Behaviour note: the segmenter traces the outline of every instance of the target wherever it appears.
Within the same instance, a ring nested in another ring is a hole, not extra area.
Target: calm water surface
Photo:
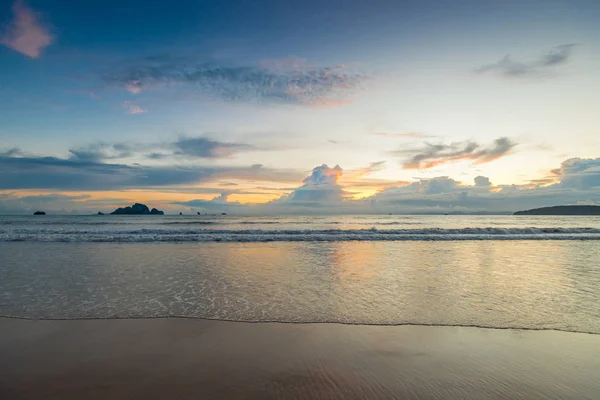
[[[468,325],[503,328],[556,329],[600,334],[600,217],[425,217],[421,216],[252,218],[228,217],[105,217],[1,217],[0,222],[0,315],[33,318],[98,318],[180,316],[244,321],[333,322],[364,324],[419,324]]]

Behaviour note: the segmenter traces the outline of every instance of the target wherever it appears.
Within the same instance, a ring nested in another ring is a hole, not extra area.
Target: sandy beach
[[[1,318],[0,326],[0,398],[7,399],[198,399],[204,398],[255,399],[279,398],[294,399],[375,399],[394,398],[533,399],[591,399],[600,397],[600,384],[597,373],[600,367],[600,336],[552,331],[501,330],[455,327],[403,326],[364,326],[329,324],[246,323],[187,319],[98,320],[43,321]]]

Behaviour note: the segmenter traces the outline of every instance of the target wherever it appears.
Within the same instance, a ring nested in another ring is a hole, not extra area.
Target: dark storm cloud
[[[427,169],[446,163],[464,160],[471,160],[477,164],[481,164],[493,161],[506,155],[517,145],[506,137],[502,137],[495,140],[491,146],[487,147],[483,147],[478,143],[471,141],[446,144],[437,144],[425,143],[424,147],[414,149],[400,150],[392,153],[405,157],[409,157],[403,163],[404,169]]]
[[[119,164],[107,164],[91,160],[69,159],[62,159],[54,157],[12,157],[0,156],[0,189],[45,189],[68,190],[112,190],[132,188],[190,184],[220,179],[231,179],[284,182],[293,182],[299,180],[301,176],[297,171],[266,168],[260,165],[255,165],[248,167],[225,167],[203,166],[177,167],[172,166],[158,167],[148,167]]]
[[[574,48],[578,44],[567,44],[554,47],[534,61],[526,62],[516,61],[512,59],[510,55],[505,56],[497,62],[479,67],[475,72],[482,73],[494,73],[504,77],[513,78],[525,77],[535,75],[541,72],[545,69],[551,68],[568,62]]]
[[[367,78],[364,74],[351,72],[345,66],[311,67],[304,65],[288,64],[287,68],[263,66],[229,66],[197,61],[183,57],[161,56],[163,57],[147,57],[127,64],[114,67],[111,71],[102,74],[102,78],[107,84],[121,87],[135,94],[153,88],[175,84],[181,84],[205,94],[218,97],[228,101],[249,101],[269,103],[286,103],[290,104],[323,105],[333,104],[360,87]]]

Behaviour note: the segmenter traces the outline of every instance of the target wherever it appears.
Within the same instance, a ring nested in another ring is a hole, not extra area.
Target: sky
[[[0,214],[27,214],[39,209],[55,213],[90,214],[138,202],[169,212],[226,212],[244,214],[502,212],[564,204],[600,204],[600,2],[594,0],[445,1],[441,0],[222,1],[0,0]]]

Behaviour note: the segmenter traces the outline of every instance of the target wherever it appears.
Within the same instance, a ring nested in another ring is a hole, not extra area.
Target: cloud
[[[583,189],[600,188],[600,158],[593,159],[571,158],[562,162],[560,168],[554,170],[551,172],[559,178],[561,187]]]
[[[460,186],[460,182],[448,177],[436,177],[431,179],[425,180],[421,180],[420,185],[420,191],[426,194],[437,194],[453,192]]]
[[[126,83],[125,82],[124,88],[129,92],[133,94],[138,94],[142,92],[143,85],[141,81],[137,80],[132,80]]]
[[[163,186],[193,184],[228,179],[258,181],[289,182],[297,182],[301,176],[300,172],[292,170],[267,168],[260,165],[245,167],[198,166],[180,167],[175,166],[151,167],[137,165],[111,164],[98,162],[93,155],[87,155],[82,158],[63,159],[52,157],[14,157],[0,156],[0,189],[42,189],[91,191],[102,190],[118,190],[132,188],[149,188]]]
[[[252,206],[248,205],[244,205],[238,202],[233,202],[227,201],[230,193],[224,192],[218,196],[210,200],[194,200],[182,202],[174,202],[171,204],[189,207],[192,212],[202,211],[203,212],[233,212],[246,210]]]
[[[24,0],[16,0],[12,8],[14,17],[5,30],[0,35],[0,43],[10,48],[31,58],[38,58],[42,50],[52,42],[53,38],[48,29],[39,20],[40,14],[28,7]]]
[[[194,138],[181,138],[174,143],[175,151],[175,155],[180,155],[192,157],[205,158],[224,158],[229,157],[239,152],[251,150],[255,149],[251,145],[236,143],[229,143],[221,142],[204,137],[198,137]]]
[[[369,134],[379,136],[395,138],[412,138],[416,139],[431,138],[435,138],[438,136],[417,132],[393,133],[378,131],[380,132],[369,132]]]
[[[341,166],[330,167],[325,164],[314,168],[309,176],[303,179],[297,171],[273,170],[258,165],[239,168],[196,167],[184,169],[173,167],[141,167],[57,159],[49,157],[0,157],[0,190],[13,189],[64,189],[86,191],[137,188],[154,188],[172,193],[221,193],[211,200],[191,200],[172,204],[210,212],[231,212],[251,214],[306,213],[434,213],[451,212],[484,213],[512,212],[524,209],[565,204],[598,204],[600,192],[600,159],[585,159],[575,158],[566,160],[553,173],[556,178],[556,183],[543,186],[527,184],[494,186],[487,177],[477,176],[472,186],[446,176],[401,183],[394,187],[389,187],[370,197],[354,200],[338,182],[343,173]],[[257,180],[271,180],[302,183],[296,188],[275,189],[291,191],[279,199],[268,203],[252,206],[230,201],[228,196],[233,193],[254,193],[238,189],[220,189],[216,187],[192,187],[195,183],[230,179]],[[54,194],[48,197],[20,196],[14,193],[0,193],[0,211],[5,212],[35,208],[73,210],[89,209],[97,204],[112,205],[111,199],[91,200],[85,194],[71,197]]]
[[[132,115],[145,113],[148,111],[147,110],[141,107],[134,102],[132,101],[125,101],[121,104],[124,109],[125,109],[126,113],[127,114]]]
[[[492,186],[492,185],[489,178],[482,176],[478,176],[474,178],[474,182],[476,187],[488,187]]]
[[[378,162],[372,162],[369,166],[349,171],[345,176],[346,179],[358,179],[384,169],[385,165],[386,165],[386,161],[380,161]]]
[[[367,79],[367,75],[351,71],[345,66],[310,67],[304,64],[290,64],[288,68],[273,68],[263,65],[225,65],[194,60],[184,57],[157,56],[143,58],[126,64],[114,67],[111,71],[101,74],[105,83],[118,86],[132,93],[137,94],[145,90],[181,84],[185,89],[192,90],[204,95],[215,96],[227,101],[246,101],[262,103],[279,103],[323,106],[342,105],[348,102],[348,96],[360,88]]]
[[[20,196],[15,193],[10,193],[6,194],[0,194],[0,214],[30,214],[36,211],[41,210],[53,214],[90,213],[95,214],[99,208],[106,210],[111,209],[128,202],[129,200],[121,198],[109,198],[95,199],[86,194],[76,195],[50,194],[30,195]]]
[[[258,148],[249,144],[222,142],[203,136],[197,137],[181,137],[174,142],[152,143],[130,143],[124,142],[110,143],[100,142],[69,149],[72,159],[76,160],[91,161],[113,160],[131,157],[142,153],[145,158],[153,160],[161,160],[171,158],[227,158],[241,152],[257,150],[268,150],[264,148]],[[18,151],[17,148],[10,151]]]
[[[493,73],[503,77],[512,78],[520,78],[539,74],[545,70],[558,66],[567,62],[572,54],[574,48],[578,44],[567,44],[558,46],[552,48],[536,60],[529,62],[521,62],[513,60],[509,54],[505,56],[496,63],[488,64],[477,68],[475,72],[482,73]]]
[[[538,60],[538,65],[543,66],[552,66],[560,64],[566,63],[571,55],[573,48],[578,44],[567,44],[563,45],[557,46],[551,49]]]
[[[410,157],[403,164],[403,169],[428,169],[443,164],[465,160],[471,160],[477,164],[481,164],[493,161],[506,155],[517,145],[506,137],[502,137],[495,140],[492,146],[486,148],[475,142],[471,141],[446,144],[434,144],[426,143],[423,148],[394,151],[393,154]]]
[[[134,154],[134,152],[142,150],[138,146],[122,143],[109,144],[100,142],[77,148],[68,149],[71,154],[71,159],[83,161],[94,161],[98,162],[104,160],[119,159],[129,157]]]
[[[2,152],[0,152],[0,156],[11,157],[15,157],[23,155],[22,151],[17,147],[13,147],[15,148],[11,148]]]
[[[526,185],[495,186],[467,185],[448,177],[437,177],[432,179],[419,181],[406,186],[385,189],[367,200],[373,210],[384,212],[405,213],[431,213],[454,212],[477,213],[508,213],[520,210],[547,206],[573,204],[591,204],[598,203],[598,188],[589,188],[585,190],[574,190],[558,184],[545,187]],[[483,177],[483,183],[488,179]]]
[[[342,202],[347,196],[341,185],[338,183],[338,179],[342,176],[343,172],[342,168],[337,165],[332,168],[324,164],[313,169],[311,174],[303,180],[303,185],[295,189],[288,195],[281,198],[278,202],[284,202],[295,205],[315,206],[319,206],[323,204],[329,205]]]

